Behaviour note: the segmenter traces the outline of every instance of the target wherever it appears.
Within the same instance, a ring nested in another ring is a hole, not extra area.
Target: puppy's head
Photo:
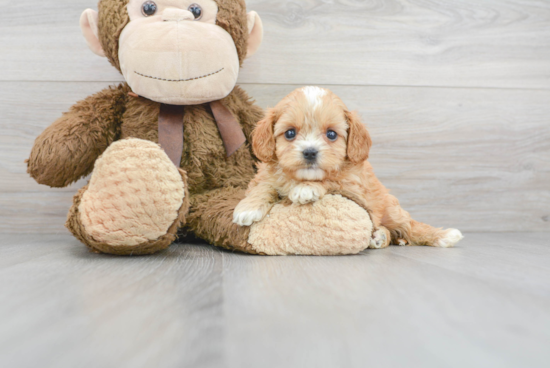
[[[282,100],[276,107],[269,110],[264,120],[259,122],[253,137],[253,148],[256,155],[263,162],[277,163],[288,174],[299,180],[323,180],[335,174],[347,163],[361,163],[367,159],[372,141],[369,134],[355,112],[350,112],[342,101],[333,93],[329,90],[317,87],[304,87],[293,92]]]

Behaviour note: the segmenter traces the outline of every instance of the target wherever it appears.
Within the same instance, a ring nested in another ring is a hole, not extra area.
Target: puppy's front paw
[[[254,222],[258,222],[262,220],[268,212],[270,207],[266,205],[255,203],[248,198],[240,202],[234,211],[233,222],[240,226],[251,226]]]
[[[449,229],[444,236],[435,242],[435,246],[444,248],[448,248],[452,247],[458,243],[458,242],[464,238],[464,237],[461,232],[457,229]]]
[[[240,226],[251,226],[254,222],[258,222],[262,220],[264,216],[263,211],[259,210],[246,210],[242,212],[234,212],[233,222]]]
[[[321,198],[321,194],[318,188],[307,185],[298,185],[290,191],[289,199],[294,203],[305,204],[317,201]]]

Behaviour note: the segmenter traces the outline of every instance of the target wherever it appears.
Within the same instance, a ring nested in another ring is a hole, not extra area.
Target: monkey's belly
[[[249,242],[257,252],[269,255],[339,255],[356,254],[368,248],[371,238],[373,227],[369,214],[362,208],[354,202],[339,195],[328,195],[313,204],[301,205],[294,204],[290,205],[278,204],[273,207],[268,217],[251,227]]]

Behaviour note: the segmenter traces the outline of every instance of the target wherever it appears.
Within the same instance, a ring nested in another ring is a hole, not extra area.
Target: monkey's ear
[[[264,119],[258,122],[252,137],[253,144],[252,144],[254,153],[259,160],[263,162],[272,162],[276,161],[276,143],[274,135],[274,126],[279,117],[274,107],[268,110]]]
[[[368,159],[371,145],[372,147],[372,141],[369,133],[367,129],[360,119],[357,113],[346,111],[345,113],[349,126],[347,150],[349,160],[354,163],[361,163]]]
[[[106,56],[102,47],[99,40],[98,31],[99,16],[97,11],[90,9],[86,9],[82,14],[80,20],[80,27],[90,49],[96,54],[100,56],[104,57]]]
[[[250,11],[247,16],[249,37],[248,41],[247,58],[251,56],[256,53],[260,46],[262,42],[263,38],[263,24],[261,19],[255,11]]]

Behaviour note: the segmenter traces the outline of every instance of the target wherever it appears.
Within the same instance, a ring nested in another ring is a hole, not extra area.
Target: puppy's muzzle
[[[313,163],[317,160],[318,156],[318,150],[313,148],[309,148],[303,151],[303,156],[307,163]]]

